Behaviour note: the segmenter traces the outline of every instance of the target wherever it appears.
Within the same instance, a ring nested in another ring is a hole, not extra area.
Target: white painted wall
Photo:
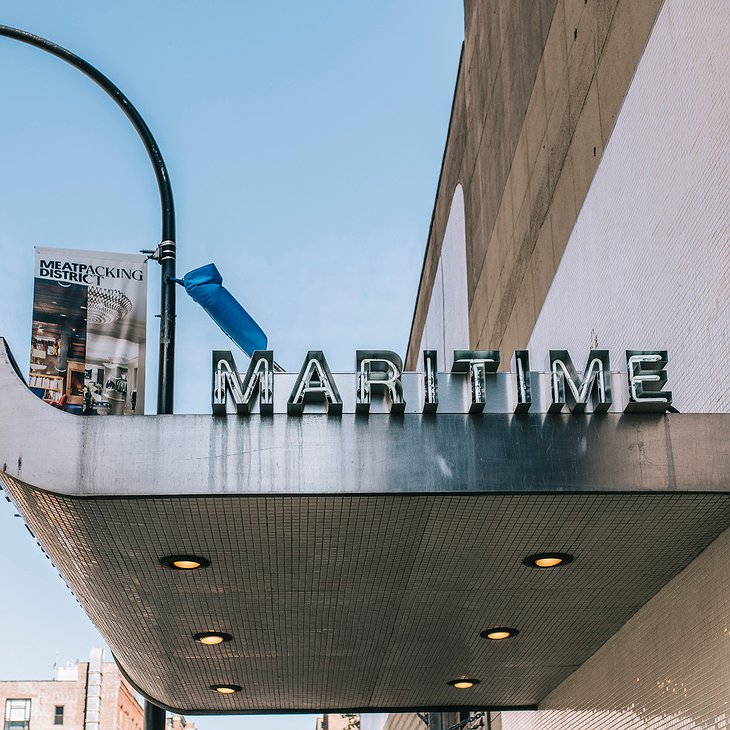
[[[449,371],[453,363],[453,350],[458,349],[469,349],[465,216],[463,190],[459,184],[454,193],[443,241],[441,253],[432,292],[420,347],[420,350],[429,349],[437,350],[439,370]]]
[[[540,359],[551,348],[568,348],[576,365],[583,364],[594,334],[599,347],[610,349],[616,365],[625,370],[624,350],[666,348],[670,358],[668,386],[680,411],[723,412],[730,410],[730,227],[730,2],[726,0],[666,0],[651,36],[529,342],[529,349]],[[542,368],[542,360],[532,366]]]

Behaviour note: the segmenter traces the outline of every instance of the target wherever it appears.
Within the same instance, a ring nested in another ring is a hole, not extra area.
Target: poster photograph
[[[51,405],[70,413],[89,415],[144,415],[144,399],[147,277],[145,255],[125,254],[36,247],[29,384],[34,393]]]

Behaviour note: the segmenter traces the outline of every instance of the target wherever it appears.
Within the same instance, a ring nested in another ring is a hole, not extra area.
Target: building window
[[[64,706],[56,705],[54,713],[54,725],[63,725],[64,721]]]
[[[29,730],[29,726],[31,707],[31,699],[7,699],[5,705],[5,713],[4,730]]]

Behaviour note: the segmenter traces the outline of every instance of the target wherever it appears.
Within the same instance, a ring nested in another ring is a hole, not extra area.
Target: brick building
[[[0,682],[0,705],[4,712],[3,730],[125,730],[142,730],[144,722],[143,710],[132,689],[114,662],[104,661],[103,650],[92,648],[89,661],[56,668],[53,680],[17,680]]]
[[[92,649],[89,661],[56,667],[53,680],[17,680],[0,682],[0,706],[3,710],[3,730],[114,730],[142,730],[144,718],[143,710],[132,689],[114,662],[104,661],[102,649]]]
[[[360,730],[360,715],[355,713],[343,714],[331,713],[318,716],[316,722],[316,730]]]

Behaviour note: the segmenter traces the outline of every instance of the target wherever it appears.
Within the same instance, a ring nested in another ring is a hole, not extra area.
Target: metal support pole
[[[158,707],[148,700],[145,700],[144,709],[144,730],[165,730],[166,716],[165,710]]]
[[[175,276],[175,217],[172,190],[167,169],[156,141],[140,114],[123,93],[104,75],[88,62],[59,45],[23,30],[0,24],[0,35],[20,41],[45,51],[61,59],[80,70],[98,84],[110,96],[126,115],[141,138],[153,166],[158,184],[162,213],[162,231],[158,257],[161,268],[161,304],[157,412],[167,414],[173,413],[175,334],[175,284],[170,279]]]
[[[174,359],[175,337],[176,285],[173,280],[176,275],[176,246],[173,238],[166,239],[163,232],[163,240],[158,250],[159,262],[161,266],[161,307],[158,378],[157,409],[157,414],[172,414],[174,398]]]

